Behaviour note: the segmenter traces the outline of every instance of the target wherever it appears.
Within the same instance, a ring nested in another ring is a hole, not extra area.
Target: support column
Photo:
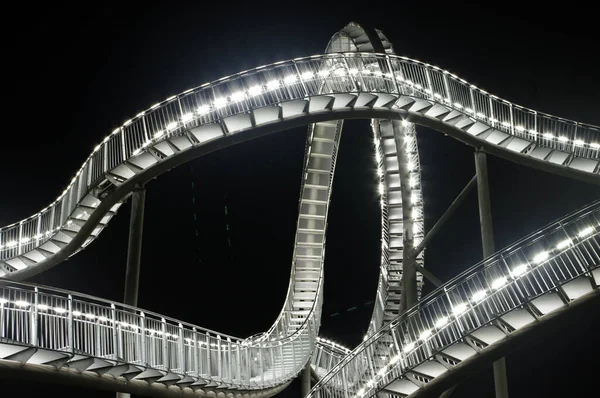
[[[482,238],[483,257],[487,258],[495,252],[491,211],[491,206],[489,190],[488,172],[487,167],[487,157],[485,152],[480,149],[476,149],[475,154],[475,161],[477,181],[478,202],[479,208],[481,234]]]
[[[475,160],[480,221],[482,241],[483,257],[486,258],[490,256],[495,252],[491,211],[491,206],[489,190],[489,185],[486,154],[482,149],[478,148],[475,152]],[[494,362],[493,366],[495,387],[496,398],[508,398],[508,385],[505,358],[504,357]]]
[[[415,267],[416,259],[413,255],[414,247],[414,235],[413,208],[411,197],[412,193],[410,182],[409,156],[406,150],[407,146],[406,138],[409,134],[414,135],[415,124],[400,121],[392,121],[393,127],[399,167],[399,174],[401,190],[403,221],[403,252],[402,275],[402,283],[400,313],[416,304],[418,299],[417,290],[417,276]]]
[[[137,185],[133,190],[131,200],[131,210],[128,249],[124,294],[124,303],[133,306],[137,306],[141,256],[145,199],[146,190],[144,186]],[[130,393],[116,392],[116,398],[130,398]]]
[[[305,366],[301,373],[301,395],[302,397],[306,397],[309,393],[311,389],[311,372],[310,359]]]
[[[141,255],[142,244],[145,195],[146,189],[142,186],[136,186],[133,191],[132,195],[128,250],[126,274],[125,279],[124,302],[125,304],[137,306]]]

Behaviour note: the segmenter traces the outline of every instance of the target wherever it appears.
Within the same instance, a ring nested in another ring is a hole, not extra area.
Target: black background
[[[322,53],[331,35],[352,20],[384,30],[398,54],[435,64],[498,96],[533,109],[600,126],[600,91],[597,14],[572,2],[560,6],[507,3],[486,6],[408,2],[345,4],[296,2],[239,4],[231,3],[181,2],[133,4],[107,1],[100,4],[14,4],[3,12],[3,123],[0,159],[0,225],[10,224],[38,211],[58,196],[94,147],[113,129],[152,104],[187,89],[239,71],[285,59]],[[277,316],[287,291],[306,128],[283,132],[205,156],[169,172],[148,185],[139,299],[140,307],[212,329],[243,337],[266,330]],[[324,316],[321,335],[352,347],[361,340],[370,318],[376,288],[380,239],[380,218],[369,121],[348,121],[344,129],[330,211],[326,264]],[[530,347],[507,356],[510,397],[566,396],[576,392],[593,396],[597,374],[599,313],[595,312],[575,324],[565,324],[544,341],[532,341]],[[498,249],[599,197],[600,188],[525,168],[490,156],[489,167],[496,245]],[[124,205],[119,215],[90,247],[58,267],[34,277],[32,281],[122,301],[130,206]],[[427,229],[431,227],[474,173],[472,149],[436,132],[418,128]],[[482,259],[476,198],[473,193],[426,251],[426,266],[444,281]],[[1,396],[56,394],[63,396],[112,397],[113,393],[0,379]],[[493,396],[491,366],[458,388],[454,397]],[[299,396],[296,382],[280,396]]]

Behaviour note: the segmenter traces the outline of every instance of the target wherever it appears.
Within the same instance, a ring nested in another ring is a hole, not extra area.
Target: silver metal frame
[[[215,140],[291,119],[306,118],[300,124],[310,122],[310,116],[330,120],[342,115],[347,118],[384,115],[390,118],[406,118],[413,122],[435,127],[471,144],[487,146],[501,156],[599,184],[600,128],[543,114],[502,100],[439,68],[400,56],[363,53],[346,53],[321,55],[280,62],[228,77],[170,98],[139,114],[108,136],[97,146],[60,197],[49,206],[33,216],[0,229],[0,272],[15,275],[56,254],[69,243],[109,192],[137,175],[154,168],[170,158]],[[119,207],[117,201],[78,249],[86,246],[97,236]],[[381,62],[390,64],[393,71],[385,75],[378,69]]]
[[[425,388],[432,380],[488,347],[575,300],[593,292],[597,295],[600,284],[600,200],[532,234],[470,268],[430,294],[405,313],[386,325],[356,348],[332,369],[311,391],[310,397],[370,397],[381,391],[405,397]]]
[[[415,309],[403,315],[403,320],[374,333],[390,317],[387,306],[377,306],[364,345],[342,361],[340,353],[317,342],[322,298],[322,268],[327,210],[342,119],[361,118],[400,120],[407,126],[404,141],[407,145],[402,158],[412,163],[411,185],[422,217],[422,197],[419,192],[418,152],[412,123],[430,126],[467,143],[513,161],[587,181],[600,185],[600,128],[547,115],[504,101],[435,66],[391,54],[394,48],[379,31],[386,54],[351,52],[326,54],[279,62],[226,77],[176,95],[143,111],[107,136],[94,150],[58,199],[34,216],[0,229],[0,277],[24,278],[55,265],[93,242],[136,186],[177,165],[218,148],[296,126],[317,123],[310,129],[295,251],[287,300],[280,315],[268,332],[244,340],[220,334],[133,308],[55,289],[7,282],[1,289],[5,301],[1,306],[2,358],[72,366],[87,370],[110,368],[118,376],[133,374],[140,379],[191,381],[183,384],[231,389],[274,391],[297,375],[317,345],[322,352],[312,356],[317,366],[324,354],[338,372],[327,375],[313,394],[359,388],[365,375],[385,369],[381,376],[399,378],[410,370],[403,355],[395,354],[393,366],[374,367],[382,347],[406,350],[406,334],[394,335],[400,326],[422,314]],[[377,300],[387,300],[393,269],[393,204],[397,177],[392,160],[402,148],[392,147],[393,137],[385,136],[374,121],[376,156],[381,185],[382,225],[382,270]],[[355,40],[365,33],[355,25],[332,39],[333,46],[344,40]],[[299,249],[314,247],[320,253],[308,253],[315,266],[299,268]],[[311,169],[311,152],[330,157],[327,164]],[[558,274],[569,272],[573,279],[591,273],[591,267],[578,274],[572,268],[551,270]],[[558,254],[557,259],[577,248],[592,250],[580,242]],[[586,241],[596,243],[597,223]],[[533,296],[523,295],[524,303],[542,293],[535,290]],[[482,286],[494,282],[477,275]],[[417,231],[422,240],[423,226],[417,219]],[[6,354],[13,346],[26,347]],[[324,203],[323,214],[314,205]],[[480,304],[468,307],[476,314]],[[434,301],[429,297],[420,308]]]

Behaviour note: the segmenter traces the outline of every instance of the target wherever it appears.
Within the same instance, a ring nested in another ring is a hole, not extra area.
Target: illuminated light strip
[[[509,273],[515,279],[524,274],[527,270],[528,266],[524,263],[513,268]],[[507,283],[507,277],[500,277],[492,282],[491,288],[495,290],[499,289]],[[533,262],[538,264],[544,261],[549,257],[550,253],[546,251],[543,251],[534,256]],[[466,311],[467,303],[462,303],[455,306],[452,311],[456,318]],[[400,356],[398,355],[390,360],[388,364],[383,367],[376,375],[383,376],[387,370],[387,367],[390,367],[400,360]],[[487,290],[482,290],[473,294],[472,301],[479,302],[483,300],[487,295]],[[441,329],[449,322],[449,317],[443,317],[438,319],[435,325],[435,329]],[[579,232],[578,237],[582,238],[588,236],[596,230],[591,226],[585,228]],[[422,341],[426,341],[432,334],[432,330],[423,330],[419,338]],[[412,342],[405,345],[402,351],[406,354],[415,349],[415,343]],[[568,248],[572,242],[571,238],[559,243],[556,248]],[[375,379],[371,379],[367,384],[368,389],[375,385]],[[362,393],[356,395],[361,397],[365,392],[361,389]],[[364,340],[367,340],[366,334]]]
[[[60,197],[38,214],[40,214],[56,204],[60,199],[64,197],[82,171],[85,164],[78,171],[67,188]],[[137,114],[135,118],[141,118],[149,111],[158,107],[177,98],[177,96],[171,96],[164,101],[152,105],[147,111],[143,111]],[[573,139],[572,141],[574,146],[582,147],[587,145],[596,150],[600,150],[600,143],[587,143],[580,139]],[[382,76],[381,71],[361,71],[354,68],[349,70],[350,75],[354,75],[360,73],[374,75],[378,77]],[[227,102],[227,98],[216,98],[212,104],[215,109],[225,106]],[[236,92],[231,94],[230,101],[238,101],[244,99],[244,92]],[[263,89],[259,86],[253,86],[248,91],[248,96],[258,95]],[[286,84],[295,84],[299,78],[295,75],[289,75],[284,80]],[[108,136],[103,140],[103,144],[107,142],[110,137],[122,131],[122,127],[116,129]],[[299,75],[304,79],[309,79],[315,75],[310,71]],[[544,133],[544,138],[551,140],[557,138],[551,132]],[[196,113],[203,114],[208,112],[209,108],[206,104]],[[281,82],[273,80],[270,84],[272,89],[277,88]],[[164,131],[159,131],[154,134],[154,140],[159,138],[164,135]],[[189,113],[182,116],[182,121],[185,122],[192,119]],[[496,100],[496,96],[490,95],[475,86],[471,85],[471,87],[478,90]],[[318,73],[323,77],[329,76],[330,71],[323,70]],[[568,137],[561,136],[557,139],[563,143],[569,142]],[[336,69],[337,74],[345,75],[345,69]],[[515,126],[516,131],[525,131],[524,126]],[[446,71],[442,71],[458,79],[463,83],[467,82]],[[462,104],[457,102],[453,104],[457,109],[462,109]],[[127,126],[135,120],[131,119],[123,123],[123,127]],[[512,124],[505,121],[501,124],[509,128]],[[435,92],[434,97],[439,99],[442,98],[441,94]],[[482,113],[477,113],[477,117],[486,118],[487,116]],[[174,129],[177,126],[169,123],[168,130]],[[138,148],[133,153],[134,157],[142,151]],[[101,144],[94,148],[94,153],[101,149]],[[465,112],[474,113],[472,109],[466,107]],[[530,134],[537,135],[538,131],[530,130]],[[396,76],[398,81],[405,82],[400,76]],[[406,79],[406,84],[413,85],[412,81]],[[189,89],[183,92],[185,94],[193,91],[193,89]],[[387,72],[386,77],[393,77],[393,75]],[[496,119],[490,118],[490,122],[497,122]],[[431,93],[430,89],[424,89],[425,92]],[[416,87],[422,89],[421,85],[417,84]],[[208,84],[203,84],[201,88],[205,87]],[[431,65],[425,64],[426,66],[431,67]],[[0,249],[5,247],[0,246]]]
[[[85,165],[82,165],[63,194],[51,204],[41,211],[42,212],[55,205],[66,193],[72,186],[76,179],[82,171]],[[148,110],[137,113],[136,118],[143,117],[149,111],[155,109],[164,104],[177,98],[177,96],[171,96],[165,101],[154,104]],[[581,147],[587,145],[596,150],[600,149],[600,143],[587,143],[579,139],[577,140],[573,139],[573,145]],[[354,68],[350,70],[351,74],[364,73],[369,73],[381,76],[380,71],[364,72]],[[103,143],[106,143],[111,136],[121,132],[122,128],[117,128],[108,136],[104,138]],[[459,80],[461,83],[466,84],[467,82],[451,73],[447,71],[442,72]],[[473,85],[470,86],[474,89],[476,89],[494,99],[499,98],[489,94]],[[328,77],[329,71],[323,69],[319,74],[324,77]],[[313,72],[304,72],[303,77],[310,78]],[[516,131],[524,131],[523,126],[515,126]],[[546,138],[551,139],[556,138],[551,134],[546,132]],[[434,66],[427,64],[422,64],[427,67],[431,67],[436,70],[442,70]],[[124,123],[124,126],[131,124],[134,119],[130,119]],[[188,89],[182,93],[184,94],[192,92],[195,89]],[[401,76],[395,76],[399,82],[404,82]],[[454,103],[455,107],[460,108],[463,106],[459,103]],[[102,147],[99,145],[94,148],[94,153]],[[415,84],[409,80],[405,80],[408,85]],[[530,133],[534,135],[539,134],[531,129]],[[479,113],[478,116],[486,118],[485,114]],[[201,85],[200,88],[205,88],[209,83]],[[472,113],[473,109],[467,108],[466,111]],[[389,72],[384,76],[393,77]],[[503,122],[504,125],[510,126],[509,122]],[[160,137],[162,134],[155,133],[156,137]],[[219,100],[216,100],[217,108],[219,105]],[[283,62],[279,62],[274,65],[280,65]],[[407,59],[409,58],[397,57],[400,59]],[[561,141],[566,142],[564,137]],[[419,84],[418,86],[422,88]]]
[[[538,264],[542,263],[543,262],[550,257],[550,253],[546,251],[543,251],[534,256],[534,257],[532,260],[533,263]]]
[[[232,102],[238,102],[244,99],[245,97],[245,96],[244,92],[239,91],[231,94],[230,98]]]
[[[568,140],[566,137],[559,137],[559,140],[565,142]],[[21,240],[21,243],[27,242],[29,239],[30,238],[25,238]],[[287,85],[288,84],[292,84],[289,82],[292,80],[286,80]],[[490,119],[490,121],[494,122],[498,122],[494,119]],[[234,97],[237,97],[233,95],[231,96],[232,100],[234,100]],[[503,122],[503,124],[508,124],[505,122]],[[539,260],[540,262],[539,257],[535,257],[538,258],[538,262]],[[542,261],[546,258],[544,258],[540,260]],[[545,256],[548,253],[544,253]],[[241,93],[242,95],[243,98],[243,93]],[[412,185],[413,185],[412,181],[411,184]],[[581,140],[578,141],[582,142]],[[144,144],[147,145],[147,144],[148,143]],[[475,300],[474,297],[473,300]]]
[[[487,296],[487,292],[485,290],[482,290],[478,291],[472,295],[471,300],[475,302],[478,302],[482,300]]]
[[[556,245],[556,248],[559,250],[561,250],[567,247],[572,244],[572,240],[571,239],[567,239],[560,242]]]
[[[501,277],[493,281],[491,285],[492,289],[497,290],[499,289],[507,283],[507,277]]]
[[[509,270],[510,275],[514,278],[518,277],[522,275],[527,271],[528,265],[526,264],[522,264],[517,266],[515,266],[510,272]]]

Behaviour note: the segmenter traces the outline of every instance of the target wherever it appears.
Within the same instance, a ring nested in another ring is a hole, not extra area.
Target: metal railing
[[[403,94],[439,103],[513,136],[523,138],[539,145],[563,151],[578,157],[596,159],[600,158],[600,128],[534,111],[501,99],[482,90],[438,67],[400,56],[366,53],[339,53],[314,56],[279,62],[235,74],[184,92],[154,105],[116,129],[96,147],[60,196],[42,211],[28,218],[0,229],[0,260],[10,259],[32,250],[47,241],[65,225],[82,199],[101,182],[109,171],[146,151],[148,147],[201,125],[220,122],[228,117],[248,112],[254,109],[318,95],[365,92],[386,93],[396,95]],[[87,220],[87,214],[80,214],[80,219]]]
[[[149,147],[203,125],[222,122],[255,109],[319,95],[342,93],[373,93],[411,96],[439,103],[507,133],[582,157],[599,159],[600,133],[598,128],[535,112],[501,100],[436,67],[403,57],[368,53],[343,53],[322,55],[286,61],[246,71],[188,91],[155,105],[123,124],[97,146],[60,197],[40,213],[20,222],[0,229],[0,260],[12,259],[40,246],[75,218],[85,221],[89,215],[77,207],[93,188],[97,187],[111,170],[147,151]],[[95,300],[90,301],[75,299],[71,293],[45,288],[41,291],[30,285],[5,285],[2,307],[2,338],[8,341],[49,349],[117,360],[199,377],[216,378],[237,387],[255,388],[282,383],[295,376],[306,362],[316,343],[322,300],[322,270],[314,304],[301,328],[293,334],[288,334],[292,304],[289,299],[271,330],[257,338],[245,341],[218,334],[128,307]],[[291,354],[292,366],[288,366]]]
[[[386,325],[356,348],[331,370],[311,391],[309,397],[357,397],[372,396],[380,389],[476,330],[486,325],[511,311],[526,305],[535,298],[560,288],[564,284],[582,275],[590,275],[592,270],[600,267],[600,200],[591,205],[556,222],[534,233],[467,270],[433,292],[408,311]]]
[[[281,384],[296,376],[306,362],[316,343],[316,333],[313,321],[308,321],[306,327],[297,333],[277,341],[256,342],[251,339],[241,339],[196,326],[133,307],[63,290],[20,283],[0,281],[0,342],[62,352],[69,356],[80,355],[126,363],[216,382],[222,385],[247,389],[259,389]]]
[[[311,357],[311,363],[318,375],[321,370],[327,372],[340,362],[347,355],[351,352],[351,350],[339,344],[324,338],[318,337],[317,340],[318,344]]]

